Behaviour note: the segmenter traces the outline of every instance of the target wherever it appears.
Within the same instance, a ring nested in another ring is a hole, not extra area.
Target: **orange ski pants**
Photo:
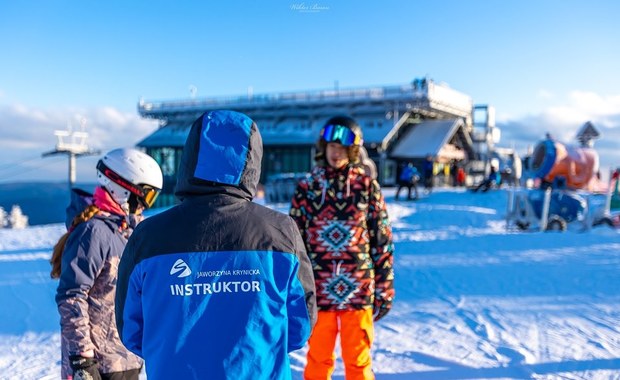
[[[308,342],[309,348],[307,355],[307,364],[304,371],[304,380],[329,380],[334,370],[336,356],[334,352],[337,337],[340,333],[341,352],[345,368],[345,380],[375,380],[374,374],[371,368],[371,347],[374,337],[372,308],[362,310],[340,311],[319,311],[317,321]]]

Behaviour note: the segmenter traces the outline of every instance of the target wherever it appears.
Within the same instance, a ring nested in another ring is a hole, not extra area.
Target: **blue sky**
[[[617,142],[620,137],[620,1],[529,0],[377,1],[324,0],[318,1],[62,1],[0,0],[0,182],[66,179],[66,158],[40,158],[41,153],[55,148],[55,129],[76,128],[84,118],[92,147],[104,151],[120,146],[132,146],[157,128],[155,123],[138,118],[136,107],[139,99],[158,100],[190,97],[189,86],[195,86],[198,97],[245,94],[251,86],[254,93],[333,88],[336,81],[341,88],[402,84],[424,75],[471,96],[475,103],[495,105],[503,144],[523,151],[549,131],[567,143],[584,122],[591,120],[604,135],[596,144],[603,167],[620,165],[620,154]],[[94,158],[78,159],[78,180],[94,180]],[[317,12],[302,11],[315,8]]]

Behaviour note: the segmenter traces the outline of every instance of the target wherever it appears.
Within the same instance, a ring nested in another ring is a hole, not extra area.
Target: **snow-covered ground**
[[[504,190],[480,194],[451,190],[439,190],[418,202],[393,202],[393,189],[386,192],[396,245],[395,264],[397,299],[391,313],[377,324],[373,358],[375,372],[378,380],[433,379],[620,379],[620,231],[603,226],[584,233],[571,230],[564,233],[550,233],[506,231],[504,218],[506,213],[507,194]],[[59,377],[59,320],[54,300],[56,282],[49,278],[49,259],[52,247],[64,230],[63,224],[32,227],[24,230],[0,230],[0,379],[54,379]],[[305,349],[292,354],[293,379],[300,379],[305,361]],[[343,379],[343,367],[339,361],[334,379]],[[277,209],[286,210],[286,205],[274,205]]]

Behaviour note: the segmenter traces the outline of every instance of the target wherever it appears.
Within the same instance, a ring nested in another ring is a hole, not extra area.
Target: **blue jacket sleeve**
[[[295,253],[297,258],[296,263],[293,267],[290,278],[287,302],[288,326],[288,333],[289,337],[288,348],[288,352],[294,351],[303,347],[308,339],[315,323],[317,314],[315,285],[313,271],[300,234],[294,225],[292,231],[295,241]]]
[[[290,352],[302,348],[305,344],[309,337],[311,329],[309,317],[305,301],[304,292],[297,276],[299,266],[297,262],[293,268],[293,272],[289,284],[289,288],[287,302],[288,326],[288,344],[287,351]]]
[[[135,266],[135,248],[134,240],[130,239],[123,253],[119,266],[115,304],[115,315],[118,331],[122,342],[128,350],[141,357],[142,357],[142,352],[143,316],[142,311],[141,290],[142,286],[141,281],[140,268]]]

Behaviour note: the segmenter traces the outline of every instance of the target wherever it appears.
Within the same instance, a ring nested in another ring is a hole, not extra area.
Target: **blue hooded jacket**
[[[136,228],[127,245],[120,263],[116,297],[116,320],[122,341],[131,351],[144,358],[148,379],[291,379],[288,352],[304,347],[316,318],[315,289],[311,265],[296,225],[290,217],[252,202],[258,184],[262,154],[262,141],[256,124],[244,114],[231,111],[213,111],[200,116],[192,126],[183,153],[175,191],[182,204],[145,220]]]

